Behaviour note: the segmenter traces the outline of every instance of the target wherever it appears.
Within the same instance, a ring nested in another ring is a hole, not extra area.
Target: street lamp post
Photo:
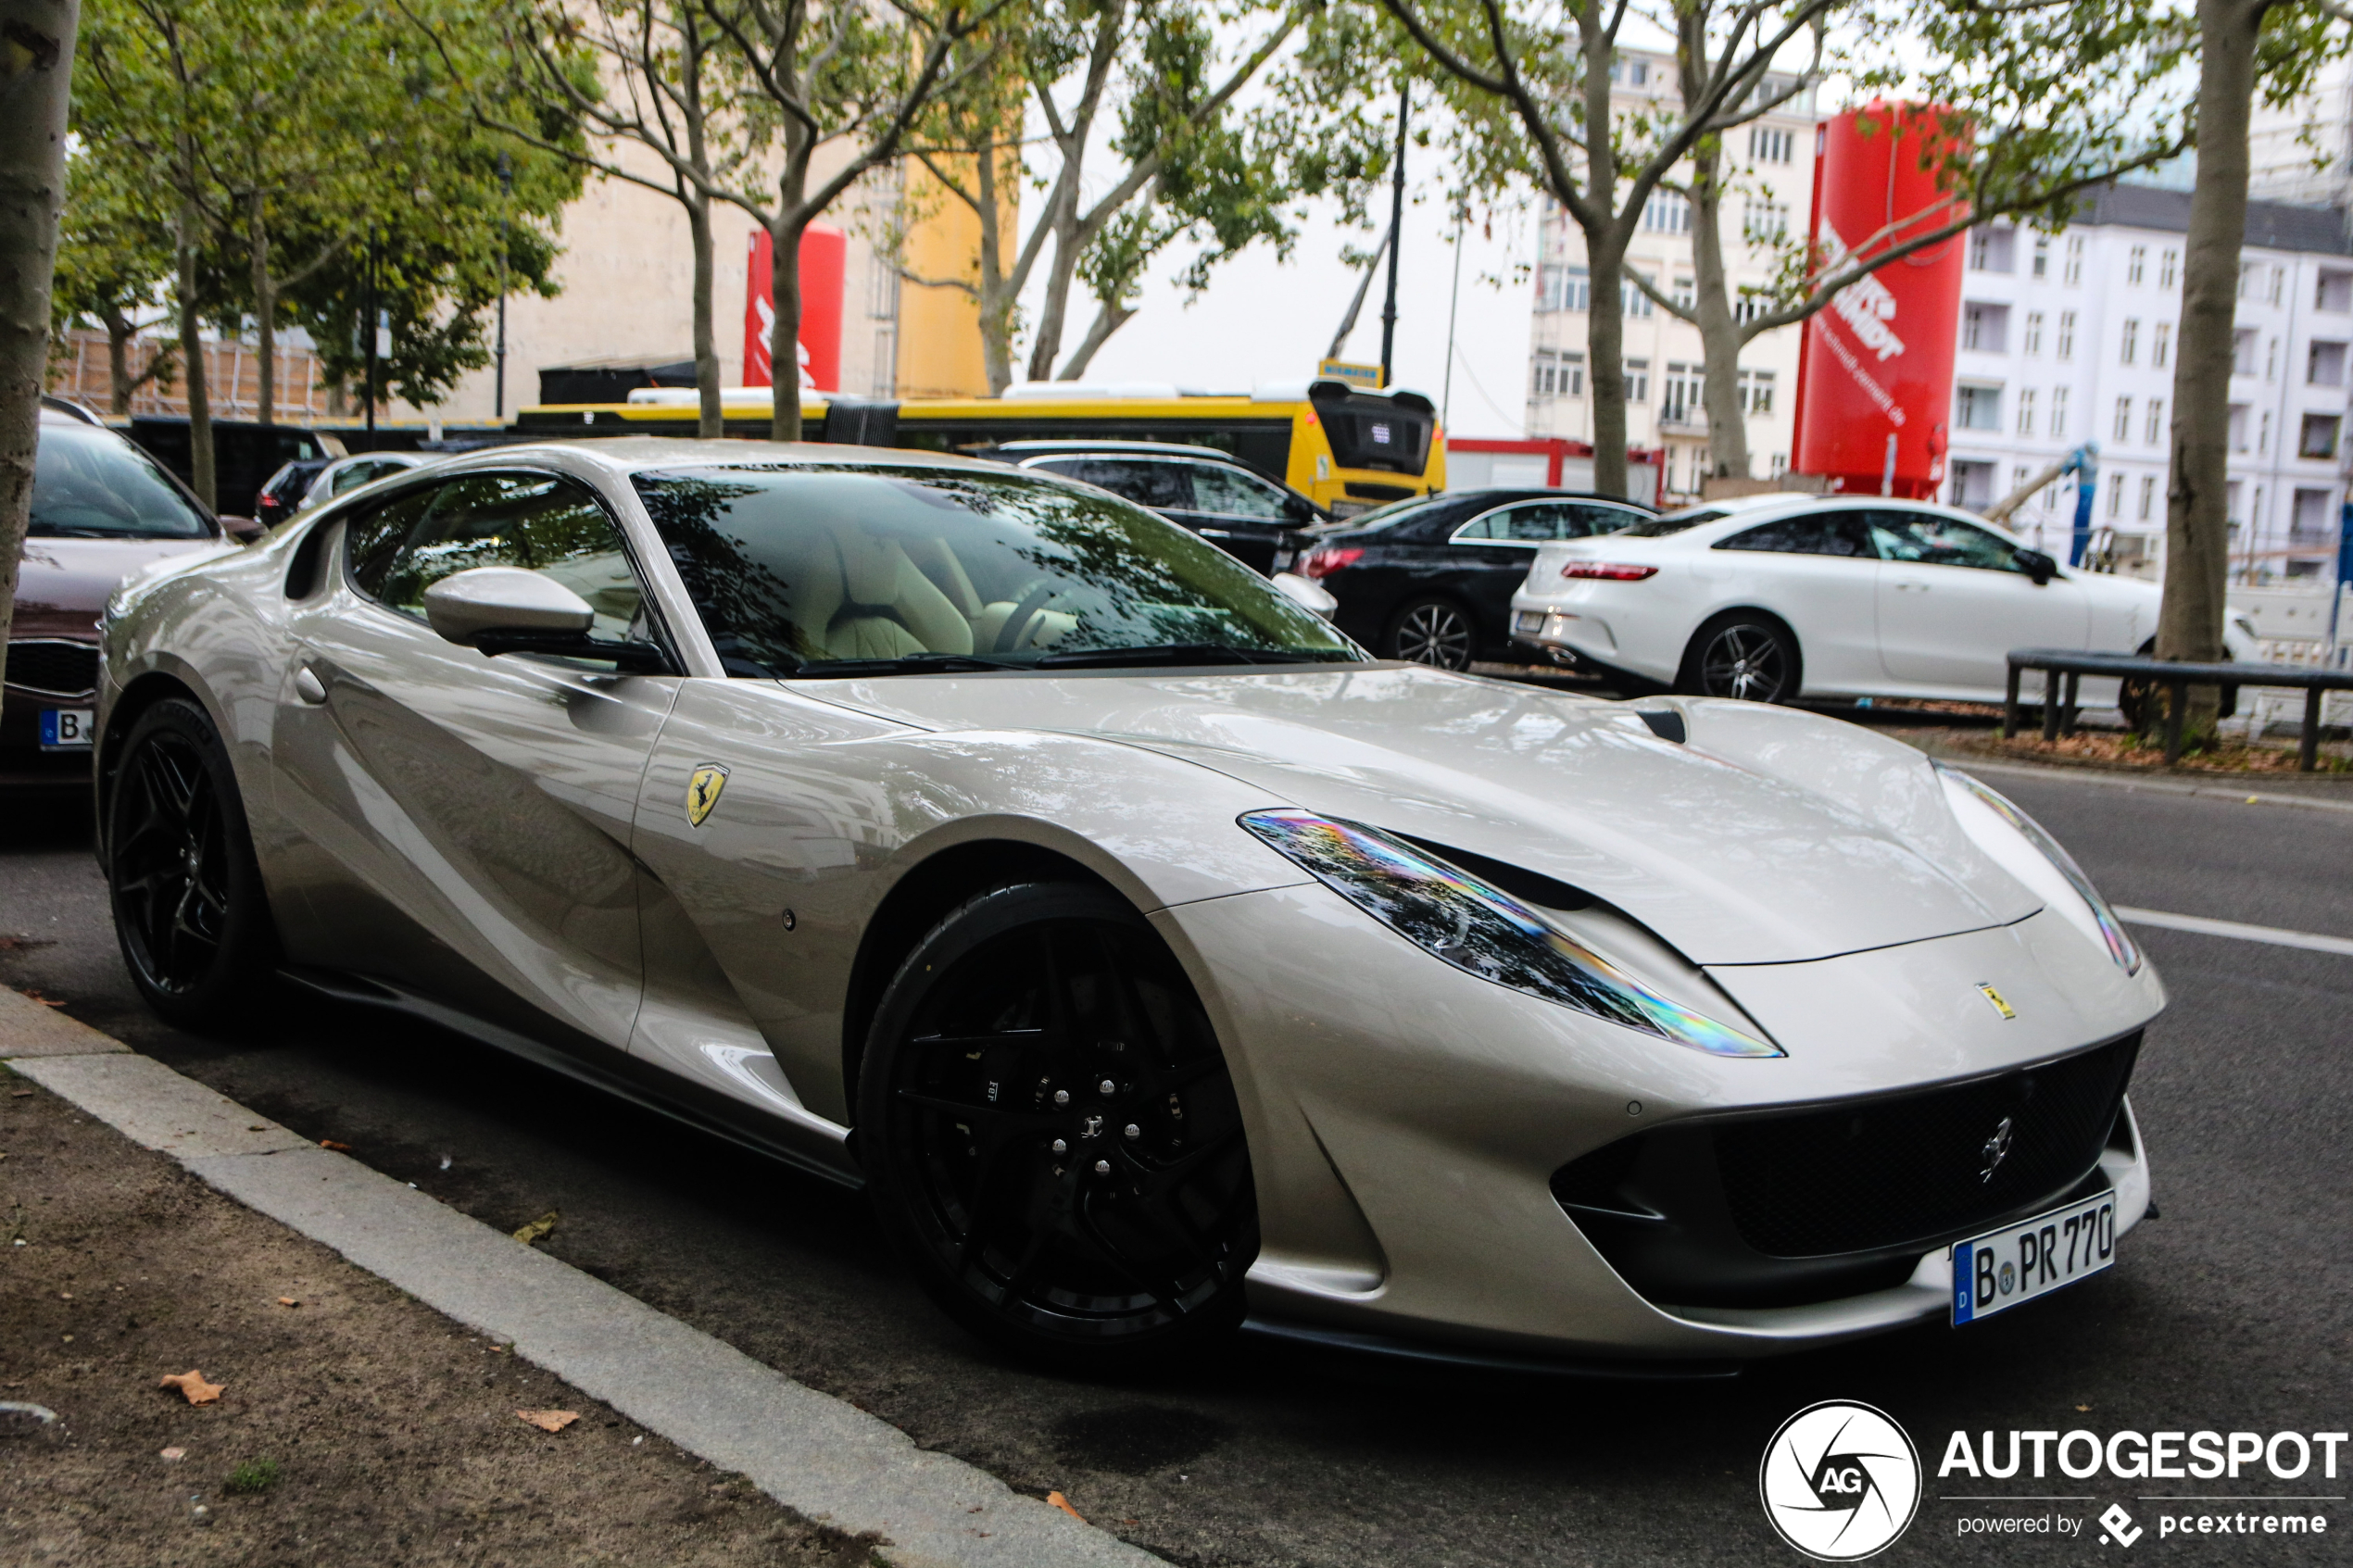
[[[1410,79],[1401,84],[1397,149],[1393,172],[1392,214],[1380,360],[1382,383],[1385,387],[1393,383],[1393,354],[1399,281],[1399,257],[1402,250],[1402,220],[1405,189],[1404,170],[1410,95]]]
[[[508,350],[507,318],[509,229],[513,180],[510,157],[505,150],[498,155],[497,169],[502,190],[502,202],[499,255],[499,281],[494,412],[495,418],[503,420],[504,382]]]

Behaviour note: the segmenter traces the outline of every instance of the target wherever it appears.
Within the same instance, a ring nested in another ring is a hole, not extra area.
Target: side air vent
[[[1678,745],[1684,744],[1688,737],[1687,726],[1682,714],[1672,710],[1655,710],[1651,711],[1638,711],[1637,716],[1657,737]]]

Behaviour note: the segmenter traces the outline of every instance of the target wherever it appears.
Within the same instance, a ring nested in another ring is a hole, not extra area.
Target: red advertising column
[[[802,236],[799,257],[801,319],[799,332],[801,385],[817,391],[838,392],[847,245],[845,232],[825,223],[812,223]],[[771,340],[774,320],[772,239],[764,229],[754,229],[749,238],[743,385],[772,385]]]
[[[1796,404],[1793,466],[1800,472],[1826,476],[1836,491],[1927,499],[1942,484],[1949,432],[1964,241],[1958,236],[1894,261],[1842,292],[1805,326]],[[1832,118],[1818,128],[1812,240],[1821,270],[1834,270],[1855,256],[1868,258],[1919,233],[1945,225],[1967,210],[1937,187],[1934,148],[1948,133],[1937,112],[1920,106],[1876,103]]]

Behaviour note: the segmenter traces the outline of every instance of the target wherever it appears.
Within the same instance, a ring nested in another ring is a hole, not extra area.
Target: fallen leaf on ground
[[[28,1089],[11,1091],[11,1098],[31,1098],[35,1091]]]
[[[1087,1523],[1061,1491],[1051,1491],[1046,1499],[1049,1504],[1061,1510],[1083,1524]]]
[[[167,1375],[160,1380],[158,1386],[179,1388],[190,1404],[216,1402],[226,1386],[208,1383],[199,1370],[193,1369],[186,1374]]]
[[[512,1238],[527,1246],[535,1243],[553,1231],[559,1223],[560,1211],[551,1210],[520,1227],[512,1233]]]
[[[276,1299],[281,1306],[291,1308],[297,1307],[301,1304],[298,1299],[291,1297],[282,1297]]]
[[[320,1147],[333,1151],[348,1152],[352,1146],[346,1143],[332,1139],[323,1139],[320,1140]]]
[[[25,988],[19,993],[27,998],[45,1007],[61,1010],[67,1004],[61,1000],[49,998],[36,989]]]
[[[560,1432],[579,1419],[578,1412],[557,1410],[534,1411],[518,1410],[514,1412],[521,1420],[549,1433]]]
[[[162,1449],[159,1456],[162,1460],[169,1461],[175,1461],[184,1458],[186,1450],[182,1448],[175,1447],[170,1447]]]

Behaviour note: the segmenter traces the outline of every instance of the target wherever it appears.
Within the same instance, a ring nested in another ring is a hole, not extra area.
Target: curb
[[[0,986],[0,1061],[145,1147],[165,1153],[214,1188],[310,1238],[558,1376],[698,1457],[744,1475],[776,1501],[836,1530],[884,1537],[875,1555],[899,1568],[1147,1568],[1163,1561],[948,1455],[921,1449],[909,1436],[844,1401],[809,1388],[729,1346],[345,1156],[319,1147],[103,1034]]]
[[[1967,771],[2045,780],[2087,783],[2133,791],[2212,798],[2236,804],[2250,804],[2330,812],[2353,812],[2353,800],[2332,800],[2303,793],[2271,792],[2219,783],[2189,782],[2179,774],[2149,774],[2081,764],[2028,763],[1985,759],[1969,752],[1921,746],[1926,755]]]

